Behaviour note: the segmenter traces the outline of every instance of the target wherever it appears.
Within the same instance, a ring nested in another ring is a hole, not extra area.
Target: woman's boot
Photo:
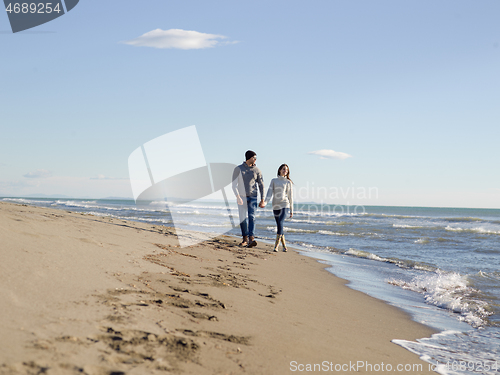
[[[285,243],[285,238],[284,234],[282,235],[281,236],[281,242],[283,246],[283,252],[287,252],[286,241]]]
[[[279,242],[280,244],[281,235],[277,234],[275,244],[273,252],[274,250],[274,252],[278,252]]]

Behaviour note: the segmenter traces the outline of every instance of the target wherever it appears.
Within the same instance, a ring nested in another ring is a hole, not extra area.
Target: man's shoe
[[[254,239],[254,237],[250,237],[249,242],[247,246],[249,248],[257,246],[257,242]]]
[[[243,239],[242,242],[238,245],[244,247],[248,246],[248,236],[243,236]]]

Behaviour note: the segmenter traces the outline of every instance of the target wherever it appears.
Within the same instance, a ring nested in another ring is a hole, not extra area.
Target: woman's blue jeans
[[[239,218],[241,231],[243,236],[249,236],[253,237],[255,228],[255,218],[257,206],[257,196],[246,197],[246,202],[243,196],[243,205],[238,205]],[[248,216],[248,225],[247,222],[247,214]]]
[[[284,208],[277,210],[273,210],[274,215],[277,225],[277,234],[279,235],[283,235],[283,227],[285,219],[288,214],[289,208]]]

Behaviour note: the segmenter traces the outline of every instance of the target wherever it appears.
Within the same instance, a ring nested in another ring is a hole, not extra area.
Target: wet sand
[[[411,370],[398,373],[430,374],[429,365],[410,352],[390,342],[394,339],[413,340],[431,335],[435,331],[413,321],[404,312],[346,286],[344,281],[325,271],[323,265],[294,251],[272,253],[270,245],[261,243],[253,249],[239,248],[237,239],[224,236],[187,248],[180,248],[173,228],[1,202],[0,207],[0,300],[0,374],[86,374],[90,375],[119,374],[220,374],[365,373],[397,373],[399,369]]]

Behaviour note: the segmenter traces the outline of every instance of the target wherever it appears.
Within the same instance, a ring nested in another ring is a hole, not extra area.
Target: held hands
[[[235,198],[237,198],[237,204],[239,205],[243,205],[243,203],[244,203],[242,199],[239,195]],[[261,208],[263,208],[267,205],[266,204],[263,199],[262,199],[259,204],[260,209]]]

